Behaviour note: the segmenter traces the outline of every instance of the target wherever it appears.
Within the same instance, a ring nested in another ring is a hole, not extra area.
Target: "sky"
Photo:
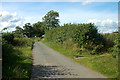
[[[110,33],[118,30],[118,2],[88,2],[90,1],[82,2],[76,2],[73,0],[71,1],[73,2],[13,2],[7,2],[7,0],[3,1],[5,2],[0,3],[1,8],[0,9],[0,14],[2,14],[1,18],[0,19],[0,30],[1,30],[5,27],[9,27],[9,30],[7,31],[11,31],[15,30],[15,27],[18,26],[22,27],[25,23],[31,23],[31,24],[35,23],[39,21],[42,21],[42,17],[43,17],[51,10],[57,11],[59,13],[59,17],[60,25],[63,25],[65,23],[94,23],[97,27],[99,32],[102,33]]]

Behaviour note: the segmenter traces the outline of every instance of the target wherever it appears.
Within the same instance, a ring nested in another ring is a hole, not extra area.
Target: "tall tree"
[[[44,34],[43,23],[44,22],[36,22],[38,23],[34,23],[33,26],[33,31],[34,29],[33,35],[39,37],[40,37]]]
[[[24,35],[25,33],[28,37],[32,37],[33,30],[31,29],[33,29],[31,24],[29,23],[27,23],[23,26],[24,30]]]
[[[23,30],[21,27],[17,26],[15,32],[20,34],[21,32],[22,34]]]
[[[59,26],[59,19],[56,19],[59,17],[59,13],[55,11],[52,10],[50,11],[42,18],[44,25],[45,29],[50,30],[51,29]]]

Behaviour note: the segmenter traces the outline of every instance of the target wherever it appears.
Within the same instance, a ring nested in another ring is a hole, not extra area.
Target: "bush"
[[[104,42],[106,50],[111,52],[110,48],[114,46],[115,44],[115,40],[117,39],[117,35],[112,34],[114,33],[110,33],[108,34],[102,34],[105,39],[105,42]]]
[[[8,33],[4,33],[3,32],[2,37],[6,42],[6,43],[11,44],[13,44],[14,38],[14,34],[12,33],[10,33],[6,32]]]
[[[13,51],[13,47],[10,43],[9,45],[5,39],[2,39],[2,53],[3,63],[5,63],[9,61],[7,57],[11,57],[10,56]]]
[[[34,42],[33,40],[26,37],[24,37],[18,34],[8,33],[3,33],[2,40],[2,60],[3,64],[2,62],[3,70],[3,80],[5,79],[6,80],[10,78],[12,80],[12,79],[17,77],[18,78],[30,78],[31,72],[30,74],[31,70],[31,66],[32,62],[31,55],[31,50],[30,50],[32,47],[33,42]]]
[[[19,34],[7,33],[3,33],[2,38],[3,42],[2,40],[3,44],[5,44],[3,43],[15,46],[32,46],[32,45],[34,42],[32,39],[25,37]]]
[[[32,39],[24,37],[25,38],[15,38],[14,41],[14,46],[22,46],[20,47],[25,46],[32,46],[32,45],[34,42]]]
[[[92,45],[98,45],[102,43],[103,43],[104,39],[98,32],[96,26],[95,28],[94,24],[79,24],[77,28],[74,30],[74,34],[73,39],[76,43],[77,42],[80,47],[87,48],[87,46],[91,44],[92,42]]]
[[[16,33],[14,33],[14,37],[17,38],[24,38],[24,36],[20,34]]]
[[[105,40],[103,36],[99,34],[97,29],[94,24],[88,23],[90,24],[64,24],[64,26],[63,26],[49,30],[48,29],[45,33],[45,39],[48,41],[50,41],[58,43],[65,44],[64,42],[69,41],[69,39],[72,39],[72,41],[75,45],[77,42],[78,46],[78,47],[87,49],[92,50],[96,51],[94,52],[98,51],[100,52],[104,46],[104,42]],[[98,46],[99,45],[101,46]]]
[[[59,43],[63,43],[63,41],[68,40],[66,39],[72,38],[73,34],[72,35],[74,27],[75,26],[72,26],[76,24],[68,24],[70,25],[65,25],[60,27],[49,30],[45,31],[45,39],[49,41],[53,41]]]
[[[117,37],[114,42],[115,44],[113,47],[109,48],[109,51],[112,52],[112,56],[115,58],[119,56],[117,55],[120,54],[120,34],[118,34]]]

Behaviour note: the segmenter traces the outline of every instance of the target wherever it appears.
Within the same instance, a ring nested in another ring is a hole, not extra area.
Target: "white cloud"
[[[0,32],[3,28],[8,27],[10,29],[7,31],[11,31],[12,29],[12,31],[15,30],[16,25],[17,26],[22,26],[24,18],[23,20],[23,18],[18,16],[16,12],[14,13],[10,13],[6,11],[2,11],[4,12],[0,12],[1,15],[2,13],[2,16],[0,18]]]
[[[114,21],[110,19],[102,20],[94,19],[90,19],[89,18],[88,23],[93,23],[97,26],[99,31],[103,33],[110,33],[115,31],[118,30],[118,21]]]
[[[82,4],[83,5],[89,4],[97,0],[86,0],[88,1],[83,1]]]

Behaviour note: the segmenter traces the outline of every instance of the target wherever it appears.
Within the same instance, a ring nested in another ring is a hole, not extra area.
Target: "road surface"
[[[32,76],[31,74],[32,78],[106,78],[106,77],[92,70],[91,70],[84,66],[80,64],[75,62],[63,55],[55,51],[47,46],[40,42],[35,42],[32,53],[33,59],[33,63]]]

